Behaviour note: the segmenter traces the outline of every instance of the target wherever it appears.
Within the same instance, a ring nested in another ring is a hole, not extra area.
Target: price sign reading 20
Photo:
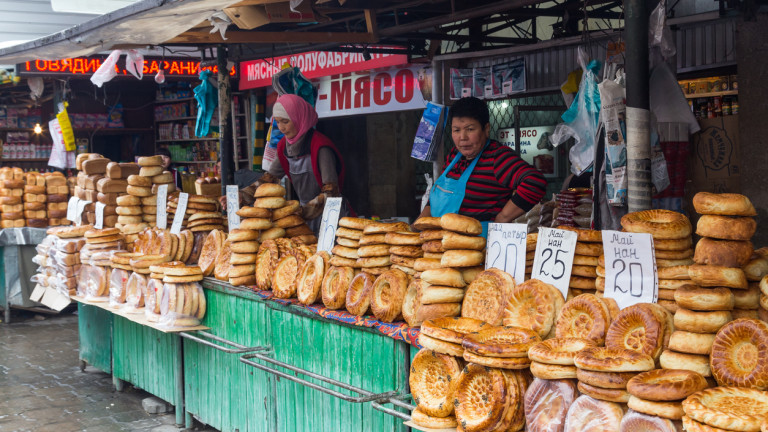
[[[648,234],[634,233],[626,233],[615,231],[603,231],[603,241],[605,265],[605,296],[615,299],[619,307],[623,308],[638,303],[653,303],[657,301],[658,293],[658,280],[652,236]]]
[[[527,225],[523,224],[490,223],[488,229],[488,236],[485,269],[494,268],[502,270],[512,275],[517,283],[523,283],[525,276],[525,265]]]
[[[334,245],[337,228],[341,210],[342,200],[341,196],[334,198],[328,198],[326,201],[321,221],[318,243],[318,251],[323,251],[330,252]]]

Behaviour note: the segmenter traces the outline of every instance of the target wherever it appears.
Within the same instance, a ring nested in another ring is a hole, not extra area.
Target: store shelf
[[[216,161],[175,161],[174,159],[173,163],[186,164],[201,164],[212,163],[216,163]]]
[[[192,120],[196,120],[196,116],[190,116],[186,117],[177,117],[169,119],[155,120],[156,123],[167,122],[181,121]]]
[[[104,135],[118,135],[122,134],[143,133],[153,133],[155,129],[151,128],[73,128],[75,134],[82,133],[96,133]]]
[[[0,127],[0,132],[28,132],[33,133],[34,131],[34,127],[20,128],[2,127],[1,129]]]
[[[725,96],[738,95],[738,90],[728,90],[730,91],[709,92],[705,93],[687,94],[684,96],[688,99],[709,98],[707,97]]]
[[[47,162],[50,158],[2,158],[4,159],[0,159],[0,162],[43,162],[43,161]]]
[[[157,104],[170,104],[180,102],[191,101],[196,99],[193,97],[189,97],[187,98],[173,99],[169,99],[155,100],[154,103]]]
[[[217,141],[219,140],[218,136],[217,138],[202,138],[178,139],[160,140],[156,140],[157,143],[163,143],[182,142],[186,142],[207,141]]]

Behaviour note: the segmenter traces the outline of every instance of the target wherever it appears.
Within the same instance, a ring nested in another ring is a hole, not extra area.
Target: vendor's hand
[[[220,196],[218,199],[222,209],[222,211],[226,211],[227,205],[227,200],[226,196]]]
[[[302,208],[301,215],[304,220],[308,221],[316,218],[321,216],[323,212],[326,196],[325,194],[321,193],[315,198],[310,201],[304,206]]]

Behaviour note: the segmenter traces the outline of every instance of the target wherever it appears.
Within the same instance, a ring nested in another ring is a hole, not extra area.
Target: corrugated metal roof
[[[57,59],[84,56],[117,48],[132,47],[144,47],[148,45],[159,45],[204,21],[214,13],[241,0],[143,0],[132,5],[98,17],[54,34],[29,42],[0,50],[0,63],[18,63],[34,59]]]
[[[722,19],[716,21],[706,22],[683,26],[676,31],[677,49],[677,65],[678,73],[693,71],[706,68],[732,65],[736,63],[735,41],[736,19]]]
[[[93,18],[93,15],[85,14],[56,12],[52,9],[50,0],[0,0],[0,43],[12,41],[28,41],[42,37],[81,23]]]

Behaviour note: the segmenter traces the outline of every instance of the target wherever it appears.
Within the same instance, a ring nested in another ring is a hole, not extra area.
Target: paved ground
[[[22,312],[18,315],[15,311],[12,325],[0,324],[0,431],[66,432],[71,431],[129,431],[168,432],[181,430],[174,426],[175,420],[173,413],[150,415],[143,410],[141,401],[151,395],[127,385],[123,392],[115,392],[110,376],[89,366],[84,373],[79,370],[77,315],[68,314],[37,320],[33,314]]]

